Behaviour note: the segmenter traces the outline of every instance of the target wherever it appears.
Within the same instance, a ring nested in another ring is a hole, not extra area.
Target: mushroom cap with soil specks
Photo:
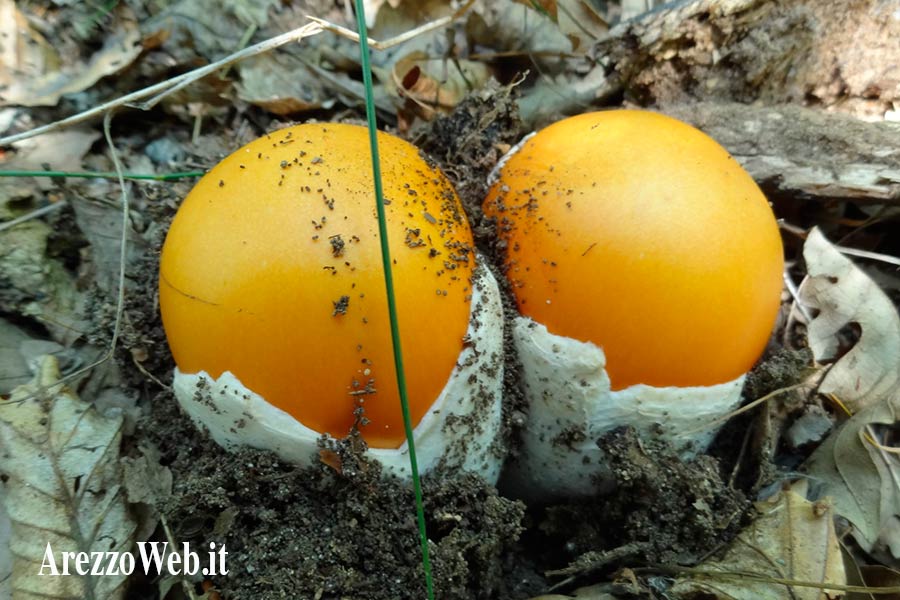
[[[695,128],[664,115],[644,111],[620,110],[582,114],[558,122],[533,135],[506,161],[484,204],[486,214],[498,219],[499,236],[507,243],[506,271],[521,313],[546,326],[551,333],[602,347],[613,390],[640,384],[656,386],[704,386],[728,382],[747,372],[761,354],[770,335],[780,303],[783,264],[782,245],[776,221],[766,199],[753,180],[719,144]]]
[[[206,373],[213,379],[227,373],[311,430],[343,438],[354,424],[354,410],[362,404],[368,424],[360,429],[369,446],[396,449],[405,440],[395,374],[373,188],[367,128],[327,123],[292,126],[259,138],[230,155],[203,177],[182,204],[173,222],[162,251],[160,274],[160,305],[167,337],[180,373]],[[397,306],[413,424],[417,424],[443,390],[459,358],[470,319],[474,257],[471,231],[455,192],[441,172],[427,163],[412,144],[381,132],[378,136]]]
[[[499,236],[506,244],[505,267],[521,315],[513,320],[512,335],[522,367],[522,383],[529,410],[519,459],[512,464],[506,480],[509,489],[528,500],[543,501],[597,493],[609,485],[609,468],[597,440],[612,429],[628,426],[647,436],[665,440],[687,457],[705,449],[718,429],[713,425],[738,405],[745,374],[760,356],[770,335],[780,303],[783,261],[780,234],[770,206],[753,180],[721,146],[700,131],[671,118],[651,112],[620,110],[585,114],[562,120],[527,139],[505,160],[484,204],[485,214],[496,219]]]

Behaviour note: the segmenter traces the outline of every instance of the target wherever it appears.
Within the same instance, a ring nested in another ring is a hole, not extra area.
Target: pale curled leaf
[[[900,461],[896,455],[883,451],[871,442],[871,425],[877,424],[892,425],[898,420],[898,408],[900,404],[900,391],[893,396],[856,414],[818,448],[807,462],[806,469],[812,481],[819,485],[821,494],[827,495],[833,499],[837,512],[854,526],[854,537],[864,550],[870,551],[882,532],[894,517],[900,514],[900,486],[897,482],[897,476],[900,471]]]
[[[771,500],[755,504],[758,514],[753,523],[740,533],[720,560],[708,560],[696,569],[703,572],[703,576],[692,574],[678,579],[670,592],[674,598],[691,598],[699,594],[722,600],[781,600],[785,598],[800,600],[822,600],[842,596],[840,592],[827,590],[828,584],[845,585],[846,581],[843,560],[834,527],[834,514],[831,505],[824,501],[809,503],[801,493],[786,489]],[[765,580],[765,578],[781,579],[814,584],[822,584],[823,588],[800,586],[787,586]]]
[[[898,419],[900,404],[900,318],[890,300],[876,284],[814,229],[810,233],[803,250],[809,275],[800,288],[800,301],[820,312],[808,325],[809,344],[817,361],[833,360],[837,349],[837,333],[849,323],[857,323],[861,329],[860,340],[833,365],[820,385],[819,392],[836,396],[853,412],[853,416],[815,451],[805,466],[810,478],[820,489],[820,493],[832,497],[837,512],[854,526],[854,537],[866,551],[870,550],[885,528],[900,511],[900,459],[875,445],[873,425],[893,425]]]
[[[39,72],[13,73],[13,78],[7,88],[0,92],[0,105],[39,106],[55,106],[63,95],[79,92],[90,87],[103,77],[120,71],[131,64],[142,53],[141,38],[136,19],[129,9],[122,8],[117,11],[116,31],[105,39],[104,46],[84,63],[65,65],[58,69],[51,63]]]
[[[376,19],[381,8],[386,2],[390,7],[395,9],[400,6],[402,0],[363,0],[363,7],[366,19],[367,27],[371,28],[375,25]]]
[[[823,394],[834,394],[854,413],[881,400],[900,386],[900,317],[890,299],[871,279],[827,241],[818,229],[812,229],[804,246],[804,256],[809,274],[800,287],[799,299],[805,305],[820,312],[808,325],[808,341],[816,360],[820,362],[833,360],[838,347],[837,333],[848,324],[857,323],[861,329],[861,337],[852,349],[839,359],[822,381],[819,390]]]
[[[125,576],[48,577],[39,575],[48,542],[57,558],[63,552],[128,551],[133,543],[136,524],[130,514],[121,482],[119,459],[122,418],[104,416],[58,383],[59,373],[55,358],[44,357],[34,381],[14,390],[9,400],[0,401],[0,467],[7,478],[5,504],[12,526],[10,546],[13,557],[12,588],[15,599],[50,598],[118,599],[124,595]]]

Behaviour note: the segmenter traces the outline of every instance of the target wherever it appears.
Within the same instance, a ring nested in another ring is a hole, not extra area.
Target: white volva
[[[416,427],[414,433],[419,470],[426,473],[439,463],[477,473],[492,483],[497,481],[505,452],[500,439],[503,367],[503,312],[497,283],[487,267],[479,266],[473,277],[473,291],[467,341],[443,391]],[[245,388],[233,374],[227,371],[214,381],[207,373],[187,374],[175,369],[174,386],[177,399],[190,416],[209,430],[211,437],[224,447],[231,449],[244,445],[273,451],[284,459],[302,465],[308,465],[318,461],[318,440],[322,435],[303,425],[290,415],[270,404],[257,394]],[[408,447],[406,441],[397,449],[369,448],[369,455],[380,461],[387,472],[406,478],[410,477]]]
[[[610,381],[605,369],[606,360],[602,349],[593,344],[551,334],[545,326],[525,317],[515,317],[513,335],[522,367],[525,395],[529,406],[520,459],[513,464],[508,483],[515,492],[527,500],[544,501],[588,495],[604,489],[604,476],[608,474],[603,453],[596,442],[604,433],[621,426],[633,426],[645,440],[652,435],[669,441],[686,457],[705,450],[718,428],[703,426],[732,411],[739,403],[744,376],[723,384],[701,387],[655,387],[639,384],[615,392],[610,389]]]

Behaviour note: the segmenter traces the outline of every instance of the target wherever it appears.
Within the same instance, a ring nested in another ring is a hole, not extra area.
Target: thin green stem
[[[63,178],[93,178],[118,179],[119,175],[114,172],[78,172],[56,171],[16,170],[0,170],[0,177],[40,177]],[[189,171],[164,174],[141,174],[123,173],[121,178],[132,180],[143,180],[166,181],[194,177],[200,177],[204,175],[205,171]]]
[[[365,89],[366,110],[371,150],[371,160],[373,173],[382,257],[396,374],[404,426],[408,449],[415,499],[425,581],[428,600],[434,600],[434,594],[421,484],[419,476],[411,418],[409,408],[403,361],[398,317],[394,292],[390,253],[388,241],[380,163],[377,140],[377,130],[371,67],[363,0],[355,0],[360,44],[362,73]]]

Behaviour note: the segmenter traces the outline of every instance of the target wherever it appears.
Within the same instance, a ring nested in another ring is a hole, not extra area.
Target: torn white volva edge
[[[714,426],[687,436],[683,433],[697,429],[734,409],[739,404],[744,376],[726,383],[704,387],[657,387],[637,385],[618,391],[611,391],[604,352],[594,344],[551,334],[546,327],[524,317],[516,317],[513,327],[513,336],[521,363],[528,413],[520,459],[512,465],[507,483],[511,491],[527,500],[540,502],[590,495],[603,490],[609,481],[603,454],[596,441],[605,433],[620,426],[633,426],[645,440],[652,436],[670,442],[687,458],[708,448],[718,428]]]
[[[470,319],[466,345],[441,394],[416,427],[414,433],[419,470],[424,473],[441,464],[477,473],[492,483],[496,483],[505,453],[500,439],[503,366],[503,313],[497,282],[489,270],[479,265],[474,274]],[[176,369],[174,380],[175,394],[180,404],[195,422],[206,427],[214,440],[227,449],[248,446],[273,451],[285,460],[301,465],[309,465],[318,460],[318,441],[320,434],[297,421],[294,417],[270,404],[257,394],[246,389],[232,373],[226,372],[214,381],[207,373],[185,374]],[[380,461],[388,472],[407,479],[411,473],[406,441],[397,449],[370,448],[369,454]]]
[[[537,132],[533,131],[526,135],[514,146],[502,156],[488,175],[487,182],[489,187],[494,185],[500,178],[501,171],[512,156],[520,150],[528,140],[535,136]]]

